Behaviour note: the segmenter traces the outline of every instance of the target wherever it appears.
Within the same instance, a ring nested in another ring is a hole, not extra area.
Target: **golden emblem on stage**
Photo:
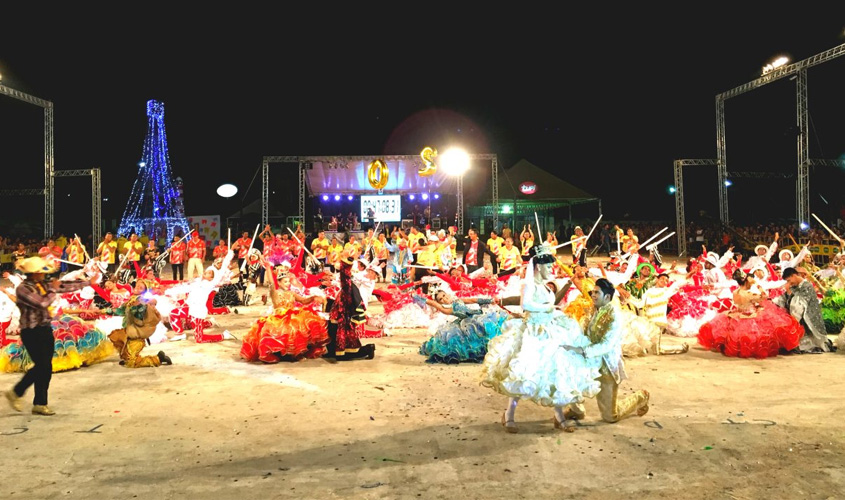
[[[368,181],[373,188],[378,190],[382,189],[386,186],[389,177],[388,172],[388,168],[385,162],[381,159],[375,159],[369,164],[368,173]]]
[[[432,158],[437,156],[437,150],[433,147],[427,146],[421,151],[420,155],[425,166],[425,167],[417,171],[420,176],[429,176],[435,173],[437,168],[436,164]]]

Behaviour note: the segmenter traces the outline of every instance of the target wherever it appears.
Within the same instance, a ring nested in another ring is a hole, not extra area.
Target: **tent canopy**
[[[542,202],[559,201],[565,204],[575,204],[588,201],[598,200],[597,197],[563,180],[525,160],[522,159],[511,167],[505,170],[499,183],[499,196],[503,199],[516,199],[520,201],[535,202]],[[530,192],[533,186],[534,191]]]

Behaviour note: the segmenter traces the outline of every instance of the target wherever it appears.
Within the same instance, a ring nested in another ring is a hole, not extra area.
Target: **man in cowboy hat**
[[[21,399],[25,392],[31,385],[35,385],[32,413],[40,415],[53,415],[56,413],[48,407],[48,391],[52,375],[52,360],[54,352],[54,339],[51,325],[52,315],[50,307],[59,294],[79,290],[96,282],[96,277],[86,280],[71,280],[61,281],[54,278],[49,284],[44,281],[45,276],[56,272],[57,267],[40,256],[36,256],[20,260],[15,263],[17,269],[25,274],[26,278],[16,289],[16,303],[20,311],[20,338],[34,364],[14,387],[5,394],[13,409],[22,411]]]
[[[776,232],[774,236],[774,241],[767,247],[766,245],[760,244],[755,247],[755,255],[751,257],[742,265],[742,269],[750,273],[751,269],[762,264],[768,263],[777,249],[778,245],[779,233]]]

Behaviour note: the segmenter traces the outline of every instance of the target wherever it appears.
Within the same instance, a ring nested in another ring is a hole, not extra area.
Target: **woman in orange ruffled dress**
[[[262,361],[266,363],[275,363],[282,360],[297,361],[301,359],[322,357],[326,350],[326,346],[329,342],[326,320],[305,305],[326,303],[323,296],[303,296],[291,290],[291,278],[287,275],[278,280],[270,268],[267,273],[273,277],[274,285],[270,292],[274,310],[272,314],[259,318],[244,337],[240,356],[249,361]]]
[[[804,334],[804,328],[786,310],[777,306],[767,299],[767,291],[756,282],[755,278],[739,269],[733,273],[733,277],[740,286],[733,293],[733,307],[730,311],[720,313],[701,326],[697,337],[700,344],[707,349],[721,351],[725,356],[763,358],[777,356],[779,352],[787,352],[797,347],[801,338]]]

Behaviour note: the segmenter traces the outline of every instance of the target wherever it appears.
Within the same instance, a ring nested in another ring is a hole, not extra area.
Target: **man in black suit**
[[[468,233],[469,239],[464,242],[463,257],[463,263],[465,264],[467,274],[470,274],[483,266],[484,254],[489,255],[494,261],[497,257],[493,252],[489,250],[485,243],[478,238],[477,231],[473,228],[469,228]]]

